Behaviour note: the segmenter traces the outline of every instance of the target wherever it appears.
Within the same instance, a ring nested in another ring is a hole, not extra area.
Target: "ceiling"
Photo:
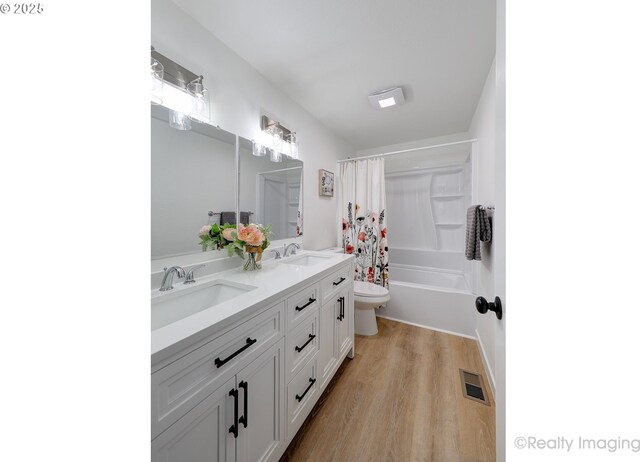
[[[495,48],[495,0],[275,0],[269,1],[173,0],[178,5],[262,74],[323,123],[330,130],[350,143],[358,150],[467,131],[493,59]],[[367,97],[369,93],[394,86],[403,86],[407,102],[403,105],[378,111],[370,106]]]

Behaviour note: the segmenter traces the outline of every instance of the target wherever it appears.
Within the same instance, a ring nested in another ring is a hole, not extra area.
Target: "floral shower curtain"
[[[356,258],[355,273],[355,280],[370,282],[386,287],[388,286],[388,257],[387,232],[385,220],[385,210],[386,206],[384,168],[384,158],[357,160],[342,163],[340,174],[340,187],[338,191],[338,199],[342,230],[340,236],[344,252],[350,254],[355,254]]]

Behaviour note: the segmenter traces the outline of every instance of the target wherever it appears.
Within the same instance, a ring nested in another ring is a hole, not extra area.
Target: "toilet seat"
[[[354,281],[354,294],[358,296],[365,297],[379,297],[388,295],[389,293],[388,289],[376,284],[371,283],[362,281]]]
[[[372,283],[361,281],[354,281],[354,295],[356,303],[356,308],[359,308],[357,302],[361,301],[363,305],[366,305],[366,308],[371,308],[379,306],[389,301],[390,297],[388,289]]]

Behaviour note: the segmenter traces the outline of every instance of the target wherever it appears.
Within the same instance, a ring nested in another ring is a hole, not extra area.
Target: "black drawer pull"
[[[309,337],[307,341],[300,347],[296,346],[295,349],[297,352],[301,352],[316,336],[316,335],[309,334]]]
[[[316,301],[316,299],[314,298],[309,298],[309,300],[307,303],[300,307],[301,306],[296,306],[295,309],[297,311],[301,311]]]
[[[340,284],[346,280],[346,278],[345,277],[341,277],[339,281],[337,282],[333,282],[333,285],[336,286]]]
[[[229,392],[229,396],[232,396],[234,399],[234,424],[229,428],[229,432],[234,434],[234,438],[238,438],[238,391],[237,389],[233,389]]]
[[[221,360],[219,357],[214,360],[214,364],[219,368],[226,363],[238,355],[251,346],[257,342],[257,339],[251,339],[249,336],[246,340],[246,344],[241,348],[225,359]]]
[[[238,422],[243,424],[245,428],[247,428],[248,422],[248,382],[244,381],[241,381],[238,386],[244,389],[244,415],[239,418]]]
[[[316,381],[316,379],[310,378],[309,380],[310,384],[309,385],[306,389],[302,395],[297,395],[295,397],[298,402],[300,402],[312,387],[313,385]]]

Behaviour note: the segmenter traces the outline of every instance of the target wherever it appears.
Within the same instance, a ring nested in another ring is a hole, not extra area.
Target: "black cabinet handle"
[[[309,385],[306,389],[302,395],[297,395],[295,397],[298,402],[300,402],[308,392],[316,381],[316,379],[310,378],[309,380],[310,384]]]
[[[316,336],[316,335],[309,334],[309,337],[307,341],[300,347],[296,346],[295,349],[297,352],[301,352]]]
[[[316,301],[316,299],[314,298],[309,298],[309,300],[307,303],[300,307],[301,306],[296,306],[295,309],[297,311],[301,311]]]
[[[222,361],[219,357],[214,360],[214,364],[215,364],[217,368],[219,368],[226,363],[238,355],[251,346],[257,342],[257,339],[251,339],[249,336],[246,340],[246,344],[241,348],[228,357],[223,360]]]
[[[243,381],[239,383],[239,387],[244,389],[244,414],[238,420],[238,422],[243,424],[245,428],[247,428],[248,422],[248,383],[245,381]]]
[[[234,434],[234,438],[238,438],[238,390],[236,389],[232,389],[228,394],[234,398],[234,424],[229,428],[229,432]]]
[[[340,308],[339,315],[337,318],[337,320],[342,321],[344,318],[344,297],[341,297],[337,300],[339,304],[340,302]]]
[[[340,284],[346,280],[346,278],[345,277],[341,277],[339,281],[337,282],[333,282],[333,285],[336,286]]]

